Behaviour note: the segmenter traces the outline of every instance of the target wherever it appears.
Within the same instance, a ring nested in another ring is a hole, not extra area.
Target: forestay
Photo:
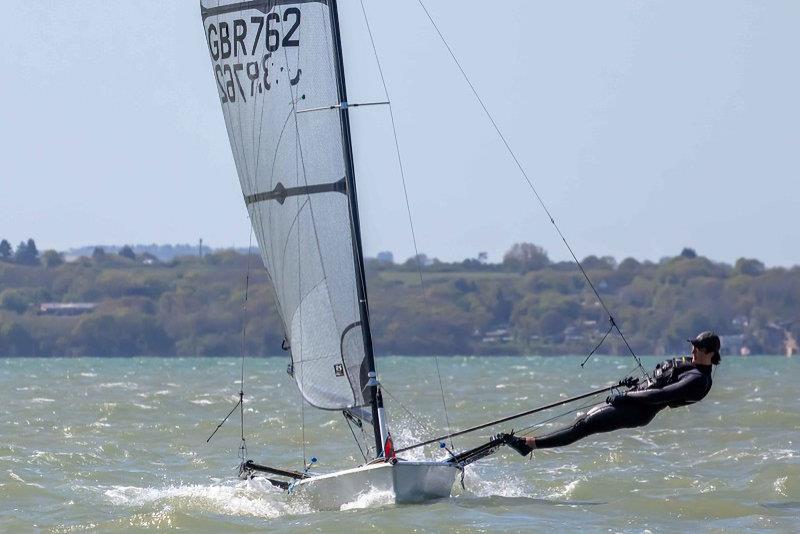
[[[265,265],[273,284],[275,298],[291,353],[293,375],[306,401],[322,409],[339,409],[366,405],[367,370],[359,311],[349,201],[346,184],[342,134],[337,95],[336,59],[332,42],[331,12],[325,0],[222,1],[202,0],[201,9],[218,92],[244,198]]]

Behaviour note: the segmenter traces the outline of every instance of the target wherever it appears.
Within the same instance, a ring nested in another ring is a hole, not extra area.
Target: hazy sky
[[[518,0],[498,4],[466,0],[424,0],[579,257],[600,254],[656,260],[690,246],[713,259],[730,262],[741,256],[756,257],[771,265],[800,265],[800,69],[796,66],[800,40],[800,1],[537,2]],[[0,37],[0,236],[15,243],[33,236],[40,248],[62,249],[89,244],[205,242],[213,246],[247,246],[249,229],[204,39],[197,0],[80,1],[6,0],[7,19]],[[485,250],[494,262],[516,241],[542,244],[554,259],[565,259],[566,252],[416,1],[365,0],[393,104],[420,251],[448,260],[472,257]],[[392,250],[400,260],[413,253],[387,109],[375,107],[352,110],[365,253]],[[358,0],[340,0],[350,102],[384,100]]]

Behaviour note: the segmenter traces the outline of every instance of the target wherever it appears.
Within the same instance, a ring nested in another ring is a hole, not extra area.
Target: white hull
[[[392,495],[395,503],[416,503],[449,497],[459,469],[451,464],[442,462],[414,462],[401,460],[395,463],[384,462],[312,477],[298,481],[290,488],[290,492],[308,500],[310,505],[318,509],[340,509],[343,505],[356,501],[360,495],[375,492],[381,493],[388,492]]]

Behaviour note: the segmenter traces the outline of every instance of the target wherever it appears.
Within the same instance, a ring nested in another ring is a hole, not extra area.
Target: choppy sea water
[[[467,469],[463,490],[457,482],[452,498],[422,505],[391,505],[387,495],[365,492],[337,511],[317,511],[269,486],[236,479],[241,426],[236,412],[208,445],[205,440],[238,399],[240,360],[199,358],[163,359],[11,359],[0,361],[0,531],[107,532],[179,528],[193,532],[245,532],[266,531],[319,532],[518,532],[547,529],[627,532],[704,531],[798,531],[800,524],[800,363],[796,357],[726,358],[716,371],[714,388],[701,404],[662,412],[648,427],[594,436],[564,449],[538,451],[528,460],[508,449]],[[450,426],[462,428],[588,390],[624,376],[631,368],[631,358],[594,357],[583,370],[577,357],[439,357]],[[245,435],[249,457],[271,465],[302,469],[304,455],[319,457],[318,471],[354,466],[362,457],[341,414],[302,407],[283,358],[245,361]],[[397,447],[447,429],[434,358],[389,357],[378,360]],[[455,440],[457,449],[477,445],[491,433],[512,428],[506,425]],[[518,430],[561,412],[554,410],[513,424]],[[573,412],[537,430],[542,432],[575,419]],[[651,368],[658,360],[646,357],[645,364]],[[442,452],[427,450],[429,458]]]

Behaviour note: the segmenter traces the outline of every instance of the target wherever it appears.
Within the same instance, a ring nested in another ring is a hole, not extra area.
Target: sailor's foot
[[[516,451],[523,456],[529,455],[535,447],[535,438],[531,437],[519,437],[512,434],[502,434],[498,436],[503,438],[504,443]]]

